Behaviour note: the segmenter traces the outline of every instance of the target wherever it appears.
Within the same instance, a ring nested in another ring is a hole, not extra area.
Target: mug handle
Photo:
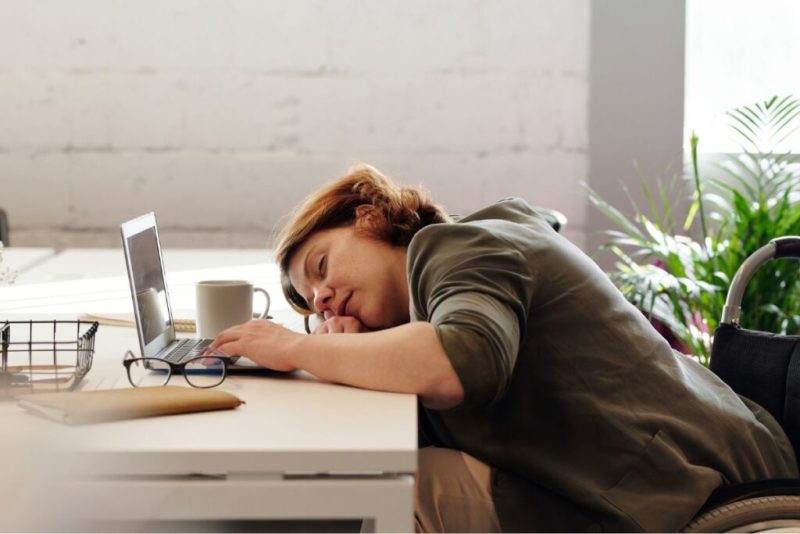
[[[256,293],[261,293],[265,296],[266,300],[266,307],[264,311],[257,319],[263,319],[267,318],[271,303],[270,295],[267,291],[263,289],[258,287],[254,287],[253,292]]]

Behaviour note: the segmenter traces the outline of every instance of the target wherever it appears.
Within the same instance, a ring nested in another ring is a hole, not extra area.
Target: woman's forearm
[[[456,406],[463,400],[464,393],[461,383],[444,350],[433,326],[426,322],[414,322],[377,332],[345,334],[313,335],[300,338],[289,350],[288,360],[295,366],[326,380],[376,390],[418,394],[425,405],[434,409],[444,409]]]

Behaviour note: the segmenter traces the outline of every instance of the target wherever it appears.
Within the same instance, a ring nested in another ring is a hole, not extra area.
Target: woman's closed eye
[[[322,255],[320,258],[318,265],[318,274],[321,280],[323,278],[325,274],[326,260],[326,255]]]

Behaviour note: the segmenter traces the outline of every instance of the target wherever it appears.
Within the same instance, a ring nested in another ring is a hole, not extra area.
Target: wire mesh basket
[[[8,398],[22,393],[64,391],[75,389],[91,368],[94,353],[95,337],[98,327],[98,322],[74,320],[63,320],[41,321],[0,321],[0,342],[2,346],[2,359],[0,363],[0,396]]]

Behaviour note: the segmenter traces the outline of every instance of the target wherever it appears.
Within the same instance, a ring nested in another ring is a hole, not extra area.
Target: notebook
[[[148,417],[160,415],[187,413],[237,408],[243,402],[237,397],[224,391],[167,385],[163,386],[74,392],[42,393],[17,396],[18,403],[21,407],[37,415],[66,424],[82,424]]]
[[[79,316],[79,320],[95,321],[102,325],[136,328],[136,322],[132,313],[86,313]],[[182,318],[177,318],[173,317],[173,325],[176,331],[190,333],[196,332],[196,324],[194,319]]]

